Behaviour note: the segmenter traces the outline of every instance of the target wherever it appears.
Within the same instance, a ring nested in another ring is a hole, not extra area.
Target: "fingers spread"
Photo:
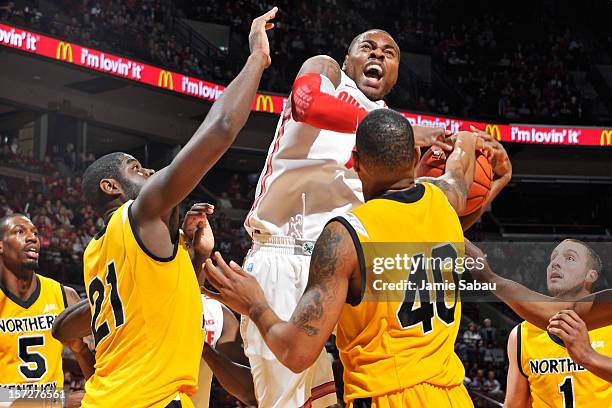
[[[214,265],[210,259],[205,261],[205,267],[207,275],[207,279],[215,288],[219,289],[231,286],[230,280],[226,277],[222,271],[218,270],[218,268]]]

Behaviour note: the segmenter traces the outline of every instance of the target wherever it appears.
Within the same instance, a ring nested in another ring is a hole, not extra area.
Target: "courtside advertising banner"
[[[0,24],[0,46],[9,47],[64,63],[70,64],[159,88],[172,92],[211,101],[217,100],[225,90],[224,86],[119,56],[8,25]],[[461,130],[469,130],[470,125],[486,131],[501,142],[522,143],[548,145],[589,146],[612,147],[612,128],[590,127],[550,126],[519,124],[505,124],[475,121],[402,111],[413,125],[444,127],[454,132]],[[252,105],[252,111],[280,114],[287,100],[286,96],[273,94],[261,93],[256,95]]]

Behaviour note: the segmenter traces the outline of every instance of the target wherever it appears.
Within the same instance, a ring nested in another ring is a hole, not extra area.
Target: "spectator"
[[[463,339],[463,343],[466,345],[468,354],[468,361],[475,362],[481,360],[484,356],[485,349],[482,344],[482,338],[480,334],[477,330],[477,327],[475,323],[472,322],[468,324],[468,329],[464,332]]]
[[[225,190],[224,192],[222,192],[220,197],[217,201],[217,207],[220,209],[231,209],[232,207],[232,203],[228,196],[228,194]]]
[[[490,318],[485,318],[483,322],[483,326],[480,331],[481,336],[484,344],[488,344],[490,343],[494,345],[497,344],[497,329],[492,326],[492,322]]]

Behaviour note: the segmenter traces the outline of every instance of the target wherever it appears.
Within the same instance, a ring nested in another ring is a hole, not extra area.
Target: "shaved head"
[[[350,53],[355,45],[356,45],[363,36],[370,33],[381,33],[385,34],[390,37],[393,41],[394,44],[397,48],[399,51],[399,47],[393,38],[393,36],[388,32],[384,30],[380,29],[370,29],[355,36],[352,40],[350,44],[347,52]],[[399,54],[398,57],[399,59]]]

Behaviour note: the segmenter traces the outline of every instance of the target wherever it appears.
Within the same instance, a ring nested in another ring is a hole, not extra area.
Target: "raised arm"
[[[191,192],[206,172],[213,166],[232,143],[247,119],[264,69],[270,65],[270,53],[266,30],[274,26],[269,22],[275,15],[278,8],[275,7],[267,13],[253,21],[249,38],[251,53],[245,65],[239,74],[224,91],[222,96],[213,104],[204,121],[185,146],[168,166],[153,175],[145,185],[132,206],[132,214],[137,224],[142,225],[150,221],[164,217]]]
[[[337,323],[347,297],[350,277],[359,270],[357,254],[349,233],[344,226],[337,222],[332,222],[326,226],[315,245],[310,264],[309,280],[306,289],[289,321],[282,321],[269,306],[257,281],[233,262],[228,267],[218,253],[213,257],[221,271],[217,269],[209,259],[206,263],[207,279],[221,294],[207,293],[212,297],[221,301],[237,312],[248,316],[256,324],[265,342],[281,363],[296,373],[302,372],[315,362]]]
[[[497,196],[510,181],[512,176],[512,166],[507,153],[503,145],[487,133],[472,126],[471,130],[478,134],[479,138],[491,147],[493,153],[491,158],[491,162],[493,169],[493,179],[490,190],[482,206],[475,212],[460,218],[461,224],[464,231],[471,227],[482,215]]]
[[[428,177],[422,177],[417,180],[427,182],[438,186],[444,192],[450,203],[458,214],[462,212],[465,206],[469,189],[474,177],[475,161],[475,151],[477,135],[475,133],[463,131],[457,133],[454,148],[446,160],[445,173],[441,176],[436,178]]]
[[[491,268],[483,252],[469,240],[465,239],[465,253],[467,257],[479,259],[482,266],[471,270],[472,277],[479,282],[495,283],[494,295],[505,303],[524,319],[546,331],[551,318],[559,311],[568,309],[573,310],[583,319],[589,330],[594,329],[612,324],[612,290],[608,289],[588,296],[576,301],[565,301],[538,293],[529,289],[523,285],[497,275]]]

